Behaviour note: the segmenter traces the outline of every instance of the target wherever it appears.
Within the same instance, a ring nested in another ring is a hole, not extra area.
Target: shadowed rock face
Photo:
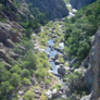
[[[100,100],[100,26],[96,34],[95,35],[95,39],[93,43],[92,47],[90,51],[89,58],[89,65],[90,65],[88,70],[87,73],[88,81],[92,79],[91,83],[92,81],[91,85],[92,83],[92,93],[88,96],[82,98],[81,100]]]
[[[97,0],[71,0],[70,2],[73,8],[80,9],[80,8],[85,6]]]
[[[52,19],[57,18],[61,18],[68,15],[68,11],[65,4],[63,0],[25,0],[29,3],[30,2],[32,2],[33,6],[39,9],[39,11],[47,14],[48,16],[48,18]]]
[[[94,44],[94,55],[95,53],[94,58],[94,66],[90,65],[93,67],[94,79],[94,88],[93,95],[91,99],[92,100],[100,100],[100,27],[96,34]]]

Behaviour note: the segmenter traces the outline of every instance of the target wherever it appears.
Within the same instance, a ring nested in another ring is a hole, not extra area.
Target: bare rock
[[[91,67],[93,72],[93,80],[94,78],[93,83],[93,92],[91,100],[99,100],[100,98],[100,26],[96,34],[95,35],[95,39],[93,44],[93,48],[91,49],[93,49],[91,53],[90,54],[92,53],[93,54],[95,55],[91,57],[93,58],[90,58]]]
[[[81,100],[90,100],[91,96],[91,93],[90,95],[82,97]]]
[[[0,49],[3,49],[4,47],[3,43],[1,41],[0,45]]]
[[[0,49],[0,56],[1,58],[5,58],[6,54],[6,53],[5,49]]]
[[[81,100],[100,100],[100,28],[99,28],[95,35],[95,40],[93,42],[92,47],[89,54],[88,61],[88,66],[87,70],[85,74],[85,79],[87,82],[87,84],[89,84],[91,88],[89,88],[93,90],[92,91],[91,95],[87,96],[82,98]]]
[[[15,44],[14,43],[11,39],[7,39],[6,42],[5,42],[7,47],[12,48],[13,48]]]

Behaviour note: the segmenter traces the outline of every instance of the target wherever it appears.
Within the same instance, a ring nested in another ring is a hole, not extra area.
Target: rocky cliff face
[[[11,50],[15,47],[15,43],[21,41],[21,39],[24,33],[25,33],[24,30],[23,26],[20,23],[20,22],[25,23],[28,17],[29,17],[29,20],[33,21],[33,24],[37,16],[37,22],[35,22],[35,25],[38,22],[43,19],[45,21],[46,19],[44,18],[50,19],[48,20],[56,18],[61,18],[67,15],[68,13],[68,12],[65,5],[63,0],[21,0],[14,0],[16,1],[10,0],[0,0],[0,59],[7,63],[8,66],[9,62],[9,58],[14,58],[14,59],[18,56]],[[43,17],[41,20],[41,17],[42,16]],[[18,2],[20,4],[17,4]],[[38,16],[39,18],[39,20],[38,20]],[[17,1],[17,3],[15,2]]]
[[[93,50],[94,48],[94,52],[91,53],[95,55],[93,56],[94,60],[95,61],[91,62],[91,66],[93,69],[93,80],[94,78],[93,87],[93,92],[91,100],[99,100],[100,98],[100,28],[99,28],[95,36],[94,44],[92,48]],[[90,59],[91,59],[91,58],[90,57]],[[93,64],[93,62],[94,62],[94,63]]]
[[[70,0],[70,2],[73,8],[79,9],[84,6],[85,6],[97,0]]]
[[[17,9],[14,5],[12,1],[10,0],[5,0],[7,1],[1,0],[0,3],[1,7],[0,16],[0,61],[3,61],[4,63],[7,67],[8,69],[11,65],[10,59],[11,60],[13,61],[14,60],[15,62],[18,56],[18,54],[16,54],[13,50],[13,49],[16,45],[15,44],[16,42],[20,42],[23,35],[22,32],[23,34],[23,28],[17,21],[16,23],[17,19],[17,14],[19,14],[18,10]]]
[[[85,75],[87,76],[85,76],[88,81],[88,83],[91,83],[91,94],[88,96],[83,97],[81,100],[100,100],[100,27],[95,35],[95,39],[93,43],[92,47],[89,54],[88,65],[89,65],[88,70],[87,70]]]

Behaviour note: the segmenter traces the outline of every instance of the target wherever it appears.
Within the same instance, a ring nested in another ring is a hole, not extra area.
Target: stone
[[[3,43],[1,41],[0,45],[0,49],[3,49],[4,47]]]
[[[13,41],[11,39],[7,39],[5,42],[5,45],[10,48],[14,48],[14,44],[15,45]]]
[[[75,69],[74,72],[77,72],[83,74],[87,71],[86,70],[84,67],[82,67]]]
[[[4,61],[3,62],[5,66],[8,70],[11,68],[11,65]]]
[[[6,55],[6,51],[4,49],[0,49],[0,56],[1,58],[5,58]]]
[[[46,95],[46,97],[47,95],[49,99],[52,99],[52,92],[53,91],[49,90],[45,93]]]
[[[57,65],[61,64],[59,60],[55,60],[55,64]]]
[[[24,93],[24,91],[20,91],[22,90],[18,91],[18,93],[21,97]]]
[[[9,52],[10,57],[11,57],[16,60],[20,55],[19,55],[12,51]]]
[[[90,100],[91,96],[91,94],[86,96],[85,96],[80,99],[82,100]]]
[[[52,92],[52,94],[57,94],[57,89],[53,89]]]
[[[34,90],[35,94],[41,95],[41,93],[39,89],[36,89]]]
[[[64,48],[64,42],[60,42],[62,43],[59,43],[59,49],[63,50]]]

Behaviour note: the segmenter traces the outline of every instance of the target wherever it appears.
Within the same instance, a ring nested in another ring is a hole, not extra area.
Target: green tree
[[[21,79],[20,75],[16,74],[18,73],[13,73],[11,77],[10,82],[14,87],[17,87],[21,85]]]

